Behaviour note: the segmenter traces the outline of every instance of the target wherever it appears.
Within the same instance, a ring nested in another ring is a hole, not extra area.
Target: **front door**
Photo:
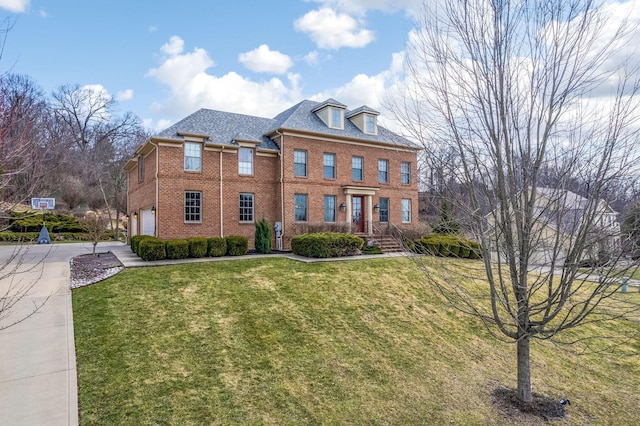
[[[359,196],[352,196],[352,217],[353,229],[355,232],[359,232],[363,233],[364,231],[363,203],[363,198],[365,197]]]

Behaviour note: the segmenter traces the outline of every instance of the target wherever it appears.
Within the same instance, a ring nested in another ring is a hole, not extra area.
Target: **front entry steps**
[[[367,235],[363,233],[356,233],[356,235],[362,238],[365,242],[365,245],[369,241],[373,241],[380,248],[383,253],[395,253],[404,252],[405,250],[401,243],[396,239],[392,236],[388,235],[381,235],[373,236]]]

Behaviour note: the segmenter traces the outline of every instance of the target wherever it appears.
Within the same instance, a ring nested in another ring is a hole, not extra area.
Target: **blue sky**
[[[188,0],[179,2],[103,0],[86,1],[0,0],[0,15],[12,21],[0,65],[0,70],[30,75],[48,94],[62,84],[90,85],[117,98],[121,109],[137,114],[149,128],[159,130],[202,107],[270,117],[303,99],[322,100],[332,96],[352,108],[365,104],[379,109],[382,94],[399,73],[403,50],[421,4],[421,0],[240,0],[231,2]]]

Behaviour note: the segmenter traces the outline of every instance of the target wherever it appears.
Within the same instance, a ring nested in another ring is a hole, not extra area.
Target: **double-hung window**
[[[307,177],[307,151],[299,150],[294,150],[294,176],[301,177]]]
[[[138,155],[138,159],[137,163],[138,167],[138,181],[140,182],[144,181],[145,167],[145,159],[143,155]]]
[[[409,199],[402,199],[402,222],[405,223],[410,223],[411,221],[411,200]]]
[[[341,109],[335,108],[330,108],[329,113],[329,127],[337,129],[343,129],[343,112]]]
[[[407,162],[402,162],[401,165],[401,184],[407,185],[410,184],[410,179],[411,163]]]
[[[324,153],[323,160],[324,179],[336,179],[336,155],[332,153]]]
[[[200,143],[186,142],[184,144],[184,170],[189,171],[201,171],[201,149],[202,145]]]
[[[352,156],[352,179],[355,181],[362,181],[363,179],[363,157],[356,156]]]
[[[380,198],[379,201],[379,222],[385,222],[383,223],[389,222],[389,198]]]
[[[200,191],[185,191],[184,216],[184,222],[201,222],[202,194]]]
[[[336,222],[336,195],[324,195],[324,222]]]
[[[378,160],[378,168],[379,182],[382,183],[388,183],[388,160]]]
[[[366,115],[365,116],[365,133],[372,134],[376,134],[376,120],[375,116],[368,114]]]
[[[307,194],[294,194],[294,217],[295,221],[305,222],[308,220],[307,211]]]
[[[254,222],[254,194],[248,193],[240,193],[239,198],[239,222]]]
[[[239,148],[238,153],[238,170],[240,175],[253,175],[253,149],[249,148]]]

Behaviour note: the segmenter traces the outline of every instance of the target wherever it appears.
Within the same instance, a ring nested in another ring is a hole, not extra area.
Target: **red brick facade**
[[[269,135],[280,151],[261,148],[257,142],[238,141],[235,146],[212,143],[206,136],[187,136],[181,141],[152,138],[138,150],[138,156],[128,163],[126,168],[129,173],[129,190],[128,195],[131,235],[143,233],[151,234],[163,239],[239,235],[248,237],[252,249],[255,229],[254,222],[264,218],[273,226],[277,222],[283,222],[283,248],[288,248],[296,223],[294,213],[294,194],[306,194],[308,202],[306,224],[324,224],[324,195],[335,195],[335,224],[350,224],[354,203],[361,201],[365,233],[381,225],[379,212],[373,210],[382,197],[389,199],[388,222],[398,225],[409,225],[418,223],[418,191],[416,179],[416,149],[328,135],[310,134],[288,130],[278,130]],[[201,171],[185,171],[185,142],[199,142],[201,149]],[[195,191],[201,194],[199,222],[185,221],[185,191]],[[253,157],[253,175],[240,175],[238,150],[243,147],[251,148]],[[240,194],[253,194],[253,221],[240,221]],[[306,152],[306,176],[294,176],[294,150]],[[324,153],[335,154],[335,178],[324,178]],[[363,157],[363,179],[354,181],[352,174],[352,156]],[[379,182],[378,160],[386,160],[388,165],[388,182]],[[402,199],[411,201],[410,223],[402,223]],[[402,162],[410,164],[410,184],[401,184],[401,166]],[[144,177],[139,172],[140,162],[144,161]],[[152,206],[155,214],[150,216]]]

